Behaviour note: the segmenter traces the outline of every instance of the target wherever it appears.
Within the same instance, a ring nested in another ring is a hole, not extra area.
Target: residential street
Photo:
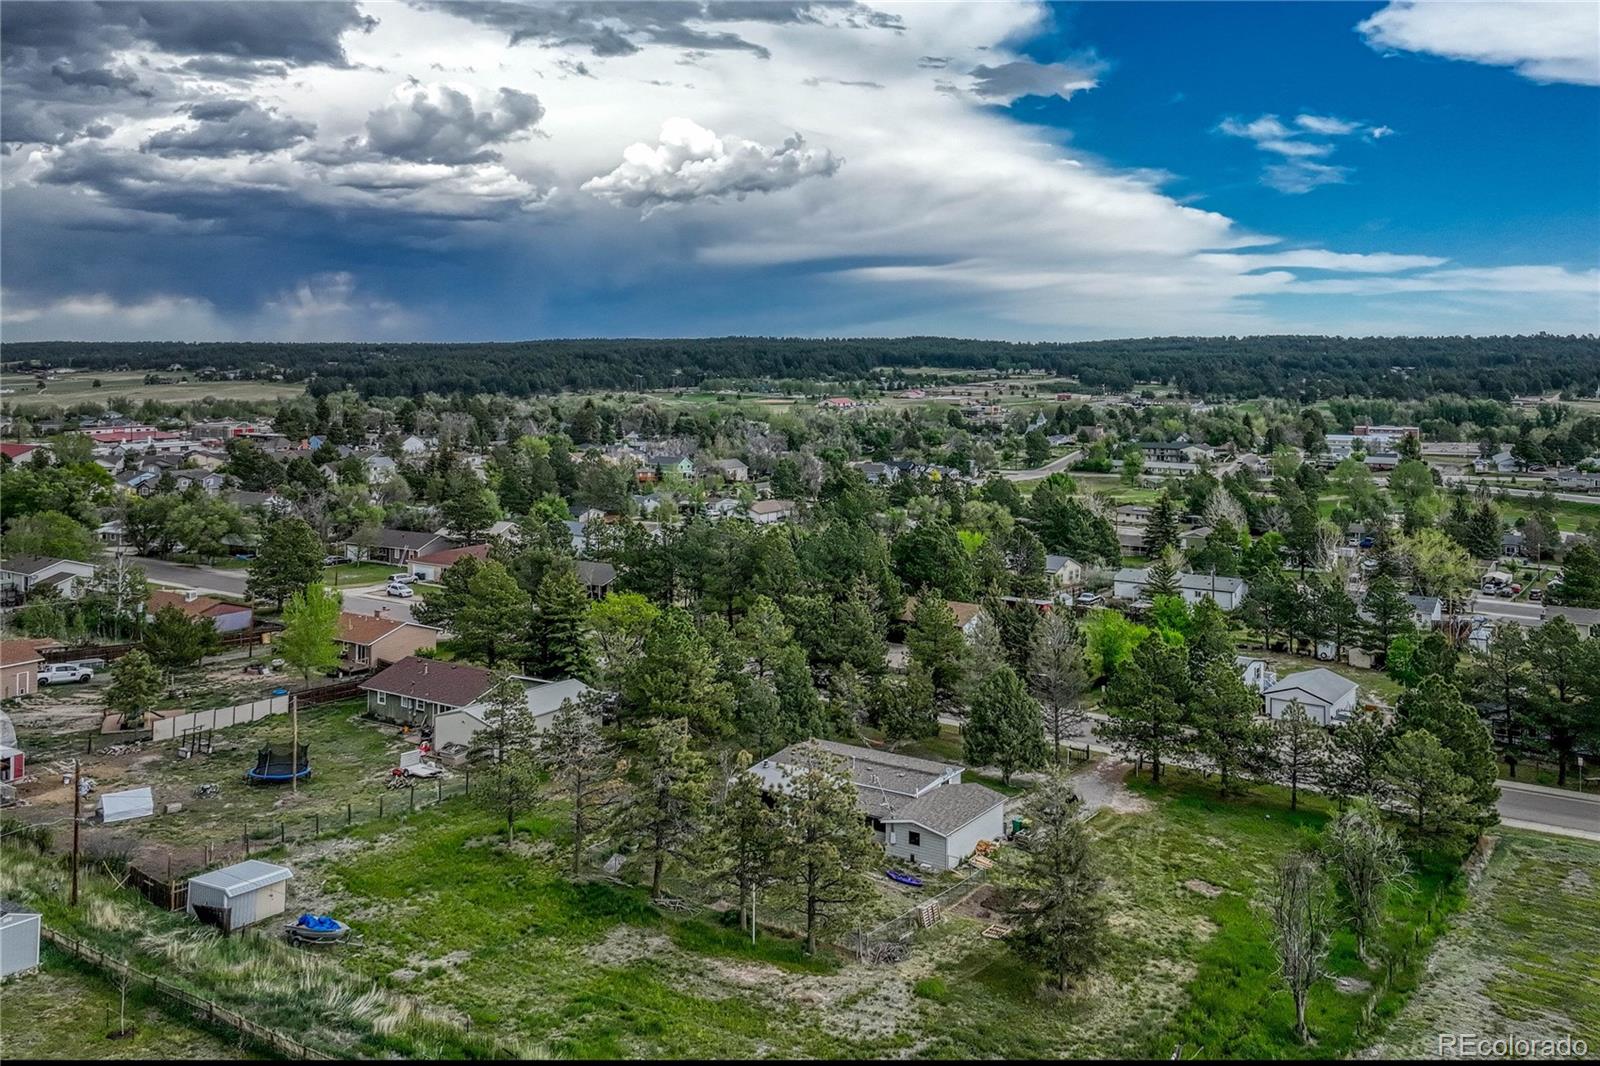
[[[192,588],[204,593],[215,593],[237,598],[244,596],[247,579],[247,571],[188,565],[146,557],[130,557],[130,562],[144,569],[148,579],[154,583]],[[384,585],[380,583],[341,589],[345,610],[354,613],[371,614],[380,606],[388,606],[388,616],[412,621],[411,605],[418,600],[387,597],[383,591]]]

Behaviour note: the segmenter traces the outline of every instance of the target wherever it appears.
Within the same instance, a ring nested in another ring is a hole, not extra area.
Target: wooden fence
[[[41,937],[59,950],[105,971],[118,983],[125,981],[147,986],[157,995],[182,1006],[210,1025],[232,1030],[282,1057],[311,1060],[332,1060],[338,1057],[311,1047],[293,1038],[250,1020],[238,1013],[180,987],[170,981],[137,969],[126,962],[82,941],[41,926]]]
[[[39,653],[47,663],[71,662],[98,658],[110,662],[144,646],[140,642],[124,642],[124,643],[72,645],[44,650]],[[219,634],[222,646],[226,648],[263,643],[271,634],[281,631],[283,626],[276,622],[258,622],[249,630],[238,633]]]

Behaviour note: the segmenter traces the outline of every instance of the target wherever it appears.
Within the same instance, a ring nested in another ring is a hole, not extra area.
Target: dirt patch
[[[1221,887],[1199,879],[1191,879],[1184,882],[1184,887],[1191,892],[1198,894],[1207,898],[1216,898],[1223,894],[1225,889]]]
[[[1348,995],[1359,995],[1364,994],[1372,988],[1371,982],[1358,978],[1346,976],[1340,976],[1335,981],[1335,986],[1339,992]]]
[[[595,965],[620,967],[630,965],[643,958],[658,957],[677,951],[676,947],[668,937],[648,934],[633,926],[619,925],[611,930],[604,938],[585,947],[582,952],[584,958]]]
[[[1101,759],[1071,776],[1070,780],[1081,802],[1081,817],[1088,818],[1101,809],[1107,809],[1119,814],[1137,814],[1150,810],[1150,801],[1133,793],[1126,788],[1125,781],[1130,768],[1128,764],[1108,759]]]
[[[1580,868],[1575,868],[1561,881],[1561,887],[1564,892],[1578,893],[1588,891],[1594,887],[1594,883],[1589,874]]]

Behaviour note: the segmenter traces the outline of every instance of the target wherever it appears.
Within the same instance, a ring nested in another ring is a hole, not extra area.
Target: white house
[[[1084,578],[1084,568],[1081,563],[1063,555],[1045,555],[1045,574],[1054,588],[1062,590],[1076,590],[1082,586]]]
[[[283,913],[286,907],[286,882],[292,878],[291,869],[259,860],[252,859],[191,878],[188,883],[186,911],[203,921],[230,932]]]
[[[400,449],[405,455],[416,456],[424,453],[429,449],[426,441],[415,435],[409,435],[400,442]]]
[[[1263,693],[1276,683],[1277,675],[1265,659],[1247,655],[1236,655],[1235,659],[1237,667],[1245,684],[1254,690]]]
[[[24,599],[36,589],[55,587],[64,599],[77,599],[86,580],[92,577],[95,569],[92,564],[79,561],[32,555],[17,555],[0,562],[0,587],[8,586]]]
[[[940,870],[955,868],[973,854],[980,840],[1000,840],[1005,834],[1005,797],[980,784],[962,782],[963,767],[852,745],[812,739],[789,746],[750,768],[768,792],[785,789],[789,778],[824,760],[840,767],[855,785],[861,812],[887,853],[910,864]]]
[[[796,507],[794,500],[773,499],[756,501],[749,507],[749,516],[752,522],[757,525],[775,524],[787,521],[793,517]]]
[[[552,682],[531,678],[519,678],[525,683],[528,709],[536,731],[548,729],[556,712],[568,701],[577,702],[591,687],[576,678]],[[434,718],[434,746],[441,751],[452,745],[468,748],[474,736],[486,726],[488,705],[481,699],[464,706],[438,712]]]
[[[1355,710],[1359,687],[1357,683],[1324,667],[1288,675],[1264,690],[1265,713],[1275,720],[1283,716],[1292,702],[1298,701],[1309,717],[1323,726],[1341,724]]]
[[[1175,577],[1181,597],[1191,605],[1208,598],[1214,600],[1223,610],[1230,611],[1240,607],[1248,593],[1248,583],[1241,578],[1209,574],[1196,574],[1180,572]],[[1113,598],[1133,602],[1148,598],[1149,569],[1122,568],[1113,575]]]
[[[39,966],[41,915],[15,903],[0,898],[0,979],[35,969]]]

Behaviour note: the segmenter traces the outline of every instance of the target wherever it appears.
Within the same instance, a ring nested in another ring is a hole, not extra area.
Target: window
[[[879,818],[874,817],[870,819],[870,824],[872,829],[877,832],[884,832],[884,824]]]
[[[410,709],[412,705],[412,701],[410,697],[404,696],[400,696],[400,705],[402,709]]]
[[[917,831],[908,831],[908,844],[911,846],[921,846],[920,833]]]
[[[376,692],[376,701],[379,706],[386,705],[387,699],[387,693],[380,691]]]

